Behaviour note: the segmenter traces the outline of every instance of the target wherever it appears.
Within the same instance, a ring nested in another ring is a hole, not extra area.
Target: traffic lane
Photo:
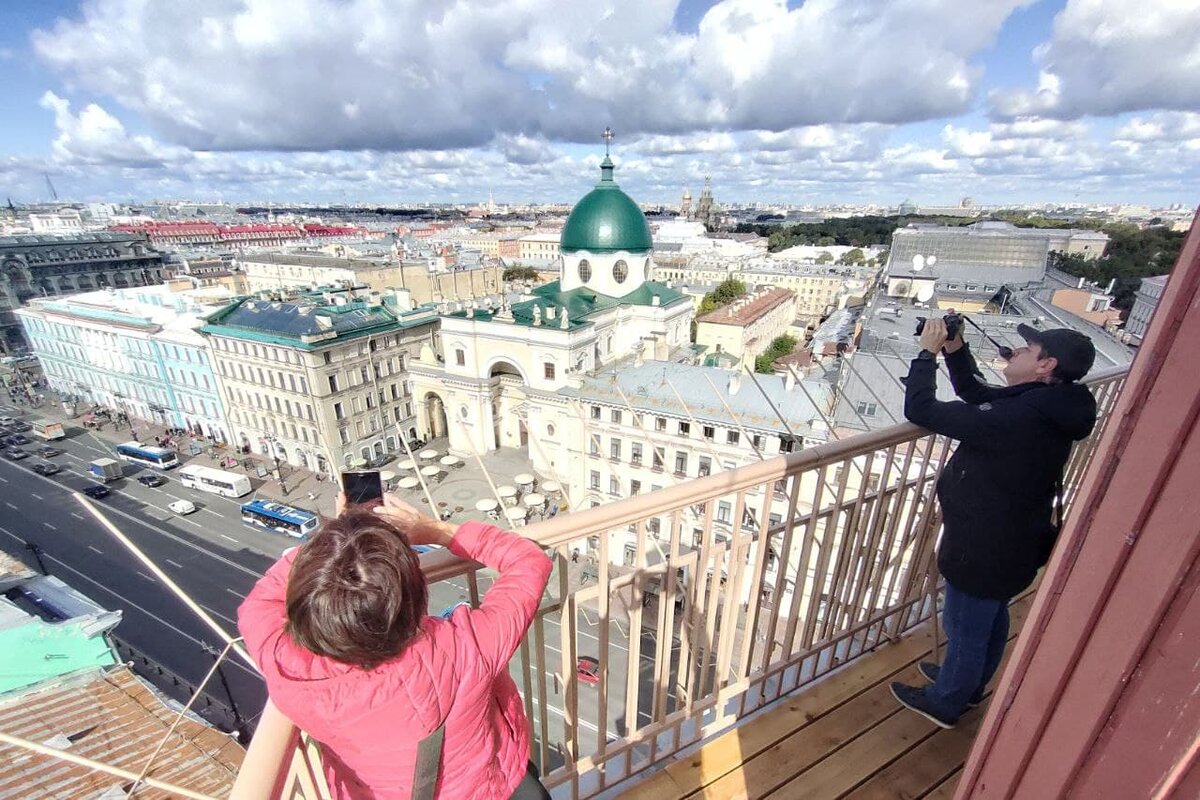
[[[163,530],[125,510],[108,506],[102,501],[91,501],[161,569],[168,573],[184,590],[207,610],[220,614],[228,621],[235,619],[237,606],[261,572],[208,549],[187,536]],[[0,473],[7,476],[16,493],[29,499],[15,504],[6,496],[6,517],[20,521],[23,531],[44,549],[56,548],[60,551],[74,551],[94,559],[105,559],[108,567],[120,565],[132,573],[148,573],[146,567],[139,562],[68,493],[74,488],[11,466]],[[270,563],[258,556],[264,570]]]
[[[218,647],[219,638],[176,598],[155,587],[152,576],[129,569],[127,565],[99,559],[93,554],[78,556],[71,550],[55,550],[53,542],[47,542],[40,535],[17,534],[5,526],[0,526],[0,547],[23,559],[29,559],[24,542],[33,541],[43,548],[41,556],[47,570],[107,608],[121,611],[122,619],[115,629],[116,634],[135,648],[194,686],[198,686],[213,662],[205,650],[205,645]],[[237,701],[261,708],[261,678],[243,662],[224,671]],[[225,702],[221,686],[208,686],[205,693],[218,702]]]

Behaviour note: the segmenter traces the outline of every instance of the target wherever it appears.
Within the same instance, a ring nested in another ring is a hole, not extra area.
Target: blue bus
[[[115,452],[123,460],[159,469],[170,469],[179,465],[177,454],[172,450],[160,447],[143,445],[136,440],[116,445]]]
[[[316,514],[279,503],[266,500],[254,500],[241,506],[241,515],[243,523],[252,526],[280,532],[296,538],[305,538],[318,528],[319,519]]]

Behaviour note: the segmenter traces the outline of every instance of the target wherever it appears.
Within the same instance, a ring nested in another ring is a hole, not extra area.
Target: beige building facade
[[[787,288],[764,288],[737,300],[730,304],[697,319],[696,343],[705,347],[708,354],[726,354],[739,360],[739,367],[753,367],[755,358],[767,350],[774,339],[788,332],[796,316],[796,294]]]

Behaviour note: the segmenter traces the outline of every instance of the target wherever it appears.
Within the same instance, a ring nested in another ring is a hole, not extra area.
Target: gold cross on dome
[[[615,135],[611,128],[606,126],[606,127],[602,133],[602,137],[605,141],[606,153],[606,157],[609,156],[609,148],[611,141]]]

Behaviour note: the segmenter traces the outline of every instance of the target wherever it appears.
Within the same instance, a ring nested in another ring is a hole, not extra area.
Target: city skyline
[[[592,180],[602,154],[601,129],[613,126],[617,180],[641,203],[676,203],[686,185],[695,196],[709,174],[719,202],[811,204],[951,204],[968,195],[981,204],[1193,204],[1200,163],[1200,31],[1200,6],[1167,0],[1142,4],[1135,19],[1115,0],[1021,1],[863,5],[839,0],[747,0],[579,4],[578,8],[530,0],[488,5],[396,3],[388,10],[365,2],[218,2],[196,9],[115,0],[10,3],[0,11],[0,60],[11,78],[0,105],[9,124],[0,135],[0,183],[16,203],[48,201],[47,173],[63,199],[120,201],[175,197],[209,200],[339,203],[477,202],[493,195],[498,203],[571,203]]]

